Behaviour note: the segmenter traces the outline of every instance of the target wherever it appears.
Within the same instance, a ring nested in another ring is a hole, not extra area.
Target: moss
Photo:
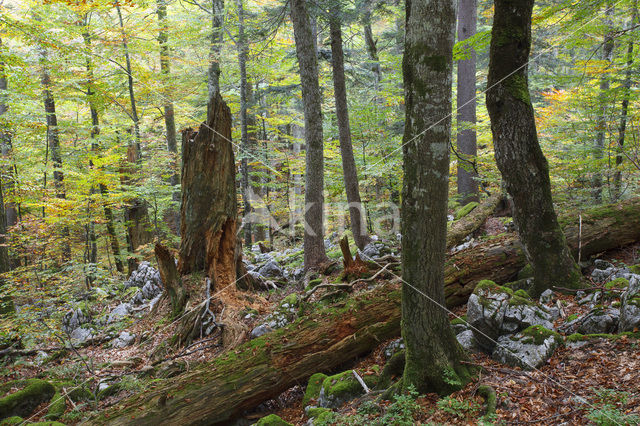
[[[312,407],[308,409],[306,413],[308,418],[318,419],[326,413],[332,413],[332,411],[326,408],[318,407]]]
[[[524,305],[531,306],[536,306],[536,303],[531,300],[530,298],[519,295],[514,294],[509,300],[508,304],[510,305],[508,306],[520,306]],[[524,290],[518,290],[518,292],[522,291]]]
[[[518,290],[514,292],[514,296],[520,297],[526,299],[531,300],[531,298],[529,294],[523,289],[518,289]]]
[[[47,413],[45,417],[46,420],[58,420],[63,415],[66,410],[66,403],[65,398],[59,391],[54,394],[52,399]]]
[[[57,421],[43,421],[45,422],[41,422],[29,423],[30,426],[65,426],[64,424]]]
[[[335,401],[337,400],[348,399],[352,396],[362,394],[364,390],[359,382],[355,377],[352,370],[348,370],[343,372],[326,378],[323,382],[322,386],[324,391],[324,395],[329,399]],[[364,376],[363,379],[368,387],[375,387],[378,379],[373,376]]]
[[[121,386],[120,383],[116,383],[111,385],[99,392],[98,391],[97,398],[98,400],[102,400],[117,393],[121,390]]]
[[[485,411],[484,418],[489,418],[495,414],[497,397],[496,396],[496,391],[490,386],[486,385],[482,385],[478,387],[477,393],[485,399],[486,410]]]
[[[550,337],[562,338],[558,333],[539,325],[534,325],[527,328],[521,332],[522,335],[531,338],[533,343],[537,345],[541,345],[542,343]]]
[[[533,267],[530,265],[532,264],[528,264],[519,271],[517,276],[518,280],[530,278],[533,278],[534,274]]]
[[[467,204],[456,211],[454,217],[455,220],[458,220],[466,216],[479,205],[479,203],[474,201]]]
[[[570,322],[578,318],[580,316],[577,314],[572,314],[567,317],[567,321]]]
[[[310,280],[306,288],[306,290],[310,290],[314,288],[318,285],[322,283],[322,279],[321,278],[317,278],[317,279]]]
[[[517,73],[507,78],[504,84],[509,93],[515,98],[526,104],[531,104],[530,95],[527,80],[525,75]]]
[[[494,282],[490,280],[481,280],[476,286],[473,293],[477,295],[481,291],[487,291],[491,293],[506,293],[513,296],[513,290],[507,287],[499,286]]]
[[[579,333],[575,333],[570,335],[565,338],[566,342],[576,342],[585,341],[593,339],[605,339],[614,341],[623,338],[640,338],[640,332],[624,332],[619,334],[608,334],[604,333],[596,334],[590,334],[584,335]]]
[[[405,365],[405,351],[403,350],[394,354],[387,362],[384,367],[379,379],[376,389],[385,389],[389,387],[393,378],[396,377],[400,377],[403,373]]]
[[[640,263],[635,265],[634,265],[629,268],[632,273],[636,274],[640,274]]]
[[[8,418],[1,420],[0,422],[0,426],[13,425],[19,425],[26,421],[21,417],[17,416],[13,416]]]
[[[320,390],[324,381],[328,376],[322,373],[314,373],[309,379],[302,402],[302,406],[305,407],[308,405],[311,400],[315,400],[319,397]]]
[[[46,381],[38,379],[31,379],[26,381],[26,386],[21,390],[0,399],[0,418],[16,416],[27,416],[39,405],[43,402],[50,401],[56,390],[53,385]]]
[[[454,318],[450,323],[452,325],[466,325],[467,323],[467,316],[466,314],[459,317]]]
[[[256,424],[258,426],[293,426],[292,424],[287,422],[283,420],[278,416],[274,414],[271,414],[267,416],[260,419]]]
[[[284,298],[280,304],[280,306],[284,305],[285,303],[289,304],[290,307],[296,307],[299,301],[298,299],[298,295],[296,293],[292,293],[290,294]]]
[[[626,279],[622,278],[617,278],[605,284],[605,289],[609,290],[614,289],[624,289],[628,287],[630,282]]]

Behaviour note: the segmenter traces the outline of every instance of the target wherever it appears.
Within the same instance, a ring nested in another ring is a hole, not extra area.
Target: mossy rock
[[[531,342],[525,341],[525,343],[533,343],[536,345],[541,345],[550,337],[555,337],[557,341],[561,341],[562,338],[561,335],[556,332],[539,325],[533,325],[523,330],[521,333],[524,336],[531,339]]]
[[[452,326],[457,325],[467,325],[467,316],[465,313],[463,316],[457,317],[450,321],[450,323]]]
[[[609,290],[616,289],[625,289],[629,286],[629,282],[627,279],[619,277],[605,284],[605,289]]]
[[[284,304],[288,304],[290,308],[291,307],[294,307],[298,305],[299,301],[298,295],[296,293],[292,293],[287,296],[280,302],[280,304],[281,308]]]
[[[59,390],[54,395],[50,403],[48,411],[45,417],[46,420],[58,420],[65,413],[66,409],[66,402],[65,398]]]
[[[629,268],[631,272],[632,273],[636,274],[640,274],[640,263],[635,265],[634,265],[630,267]]]
[[[345,402],[363,394],[364,390],[362,386],[353,374],[353,370],[348,370],[343,372],[326,378],[323,382],[319,398],[319,404],[323,407],[337,407],[341,405]],[[363,380],[369,388],[375,387],[378,380],[376,376],[363,376]]]
[[[528,291],[532,288],[533,280],[532,278],[523,278],[525,279],[520,279],[515,281],[504,284],[503,287],[509,288],[513,291],[524,290],[528,295]]]
[[[19,425],[26,421],[21,417],[19,416],[13,416],[0,421],[0,426],[17,425]]]
[[[501,286],[490,280],[482,280],[475,286],[473,293],[477,295],[481,295],[478,293],[485,291],[491,293],[506,293],[510,295],[510,297],[514,293],[512,289],[508,287]]]
[[[310,290],[316,287],[317,285],[322,284],[322,280],[321,278],[317,278],[317,279],[310,280],[305,290]]]
[[[377,384],[376,389],[380,390],[388,388],[391,384],[393,378],[402,376],[404,370],[405,364],[405,351],[401,350],[393,355],[386,363],[380,376]]]
[[[466,216],[479,205],[479,203],[474,201],[475,202],[471,202],[460,208],[455,212],[454,217],[455,220],[459,220],[464,217]]]
[[[24,417],[29,415],[34,409],[42,403],[50,401],[55,393],[55,389],[53,385],[46,381],[38,379],[30,379],[24,382],[24,388],[1,399],[0,400],[0,419],[16,416]]]
[[[322,373],[314,373],[309,379],[308,383],[302,402],[302,406],[305,407],[308,405],[311,400],[317,400],[319,396],[322,385],[324,381],[328,376]]]
[[[307,410],[307,415],[310,419],[314,419],[314,424],[323,424],[330,423],[333,419],[336,413],[329,409],[320,407],[312,407]]]
[[[518,272],[517,279],[520,280],[534,277],[534,273],[533,268],[531,265],[532,264],[528,264],[524,267]]]
[[[285,421],[281,418],[275,414],[271,414],[267,416],[260,419],[256,424],[258,426],[293,426],[292,424]]]
[[[102,400],[117,393],[121,390],[122,387],[120,383],[114,383],[106,388],[99,392],[98,391],[97,398],[98,400]]]

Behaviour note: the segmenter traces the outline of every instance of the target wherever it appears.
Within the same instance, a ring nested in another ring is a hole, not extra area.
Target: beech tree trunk
[[[202,424],[228,424],[244,412],[298,384],[305,383],[309,376],[317,372],[330,372],[351,359],[368,353],[386,339],[398,336],[400,332],[401,293],[395,284],[386,284],[372,291],[359,294],[347,301],[306,313],[304,317],[276,333],[270,333],[237,347],[232,351],[183,376],[157,383],[154,389],[125,400],[92,423],[119,425],[154,425],[164,422],[183,425]],[[449,308],[465,303],[478,281],[489,278],[499,283],[510,281],[525,264],[525,258],[516,235],[509,235],[457,253],[448,259],[446,270],[446,303]],[[634,199],[619,205],[605,206],[583,212],[583,257],[595,254],[640,240],[640,199]],[[578,212],[569,212],[559,220],[564,224],[572,251],[577,254]],[[167,395],[166,404],[159,403]]]
[[[300,73],[305,122],[306,159],[304,225],[304,269],[315,269],[327,261],[324,243],[323,204],[324,175],[323,140],[321,95],[318,78],[318,67],[315,41],[307,8],[306,0],[292,0],[290,4],[291,10],[291,18],[293,23],[296,49]]]
[[[220,66],[220,62],[223,37],[224,11],[224,0],[211,0],[212,13],[211,20],[211,29],[209,59],[208,80],[208,87],[209,103],[213,102],[217,94],[220,94],[219,80],[221,71]]]
[[[558,223],[552,200],[548,164],[538,142],[533,107],[529,96],[527,66],[531,43],[531,17],[534,0],[496,0],[490,54],[487,97],[486,102],[491,121],[496,161],[506,183],[506,187],[514,202],[514,218],[528,258],[534,270],[534,297],[553,286],[574,287],[580,285],[581,275],[575,262],[569,253],[563,233]]]
[[[451,135],[451,95],[455,17],[455,6],[452,0],[406,0],[406,31],[403,70],[405,90],[406,116],[403,144],[404,173],[402,207],[402,269],[403,273],[402,298],[402,334],[406,349],[406,359],[402,387],[413,385],[421,393],[432,392],[448,394],[463,386],[470,378],[469,368],[461,363],[466,356],[449,325],[447,314],[441,307],[445,304],[444,290],[449,166],[449,142]]]
[[[474,128],[465,128],[469,126],[476,126],[476,49],[470,48],[470,58],[458,61],[457,80],[457,146],[459,154],[467,161],[458,160],[457,177],[458,194],[462,197],[461,205],[465,205],[470,202],[478,200],[478,188],[477,175],[474,170],[471,163],[475,164],[477,152],[476,132]],[[476,0],[458,0],[458,41],[464,41],[476,34],[477,11]]]
[[[373,0],[364,0],[362,16],[364,37],[365,42],[371,63],[371,69],[374,75],[374,87],[377,91],[381,78],[381,69],[377,49],[377,42],[373,37],[372,27],[371,23],[373,4]]]
[[[182,275],[203,269],[211,280],[214,288],[222,288],[236,281],[235,249],[236,245],[237,205],[235,183],[235,163],[231,140],[231,112],[218,93],[208,107],[208,121],[201,125],[198,132],[188,129],[182,132],[182,167],[181,240],[178,269]]]
[[[4,115],[8,110],[8,104],[7,89],[8,87],[4,63],[0,60],[0,116]],[[7,163],[12,163],[9,159],[12,149],[12,137],[8,127],[3,126],[0,130],[0,153]],[[14,168],[10,165],[6,170],[2,183],[4,186],[5,194],[10,197],[13,195],[15,174]],[[18,214],[16,206],[14,202],[5,200],[4,208],[6,216],[7,226],[10,227],[16,224],[18,220]],[[0,48],[2,45],[2,40],[0,37]]]
[[[357,247],[362,250],[370,241],[366,226],[366,220],[363,213],[363,207],[360,196],[359,185],[353,150],[347,102],[347,97],[344,70],[344,57],[342,43],[342,37],[339,2],[337,3],[330,19],[330,27],[332,56],[333,78],[336,107],[336,113],[339,131],[339,138],[345,187],[349,210],[352,233]]]

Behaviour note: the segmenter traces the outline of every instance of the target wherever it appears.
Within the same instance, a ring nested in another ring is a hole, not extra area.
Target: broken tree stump
[[[172,318],[179,316],[185,308],[188,295],[184,287],[179,273],[176,267],[174,257],[168,249],[157,242],[155,248],[155,253],[161,279],[165,289],[169,296],[172,308]]]

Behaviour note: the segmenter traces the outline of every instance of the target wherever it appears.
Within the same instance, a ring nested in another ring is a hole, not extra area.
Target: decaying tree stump
[[[174,257],[168,249],[157,242],[155,248],[155,253],[161,279],[165,289],[169,296],[172,308],[172,317],[176,317],[181,314],[185,306],[187,300],[188,294],[183,286],[181,278],[176,267]]]
[[[237,205],[235,183],[235,163],[231,140],[231,116],[229,108],[218,94],[209,104],[207,123],[203,123],[196,133],[191,129],[184,130],[182,136],[182,156],[183,160],[181,178],[182,186],[181,201],[181,240],[178,269],[181,274],[202,270],[212,279],[214,288],[221,288],[236,281],[236,245]]]

